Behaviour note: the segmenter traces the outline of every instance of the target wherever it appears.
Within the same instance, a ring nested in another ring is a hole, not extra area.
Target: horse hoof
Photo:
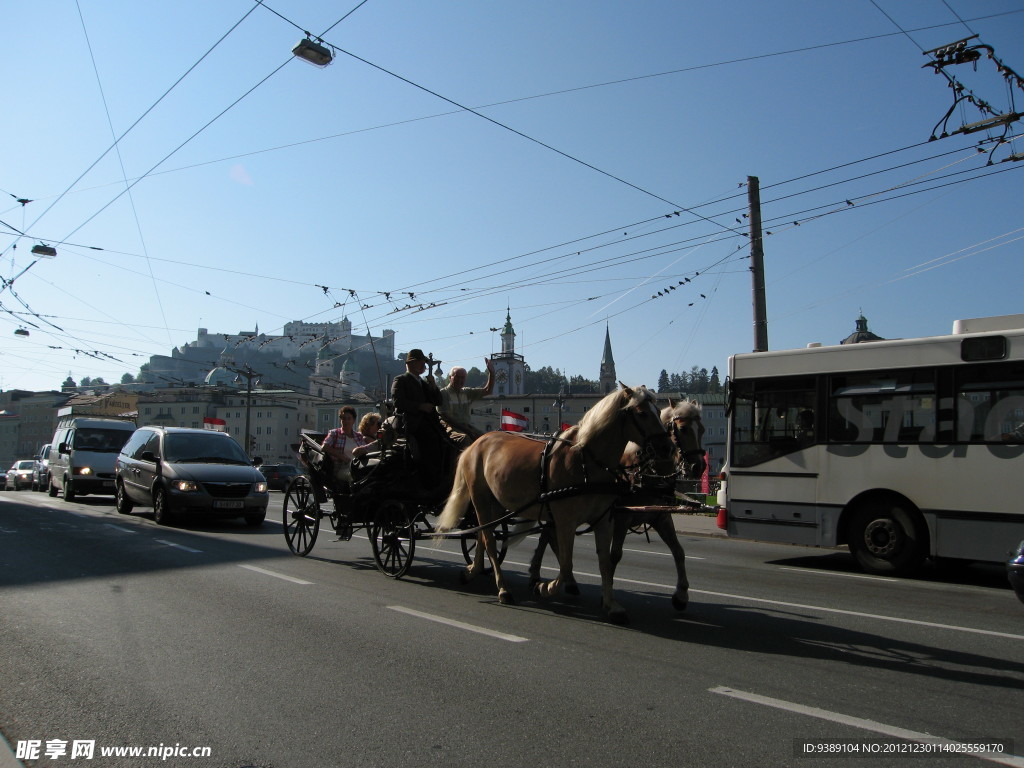
[[[564,588],[567,595],[574,596],[580,596],[580,589],[577,583],[567,583]]]
[[[513,596],[507,591],[501,591],[498,596],[499,603],[506,605],[515,605],[516,602]]]
[[[672,597],[672,605],[675,610],[680,611],[685,611],[688,605],[688,597],[686,596],[681,597],[674,594]]]
[[[460,571],[459,578],[459,582],[462,584],[467,584],[470,580],[470,575],[468,570],[464,569]]]
[[[540,591],[541,581],[536,578],[531,578],[528,584],[528,590],[530,594],[536,595],[540,595]]]

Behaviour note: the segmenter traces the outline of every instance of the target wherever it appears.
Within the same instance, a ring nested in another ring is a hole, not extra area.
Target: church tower
[[[314,375],[320,377],[330,377],[334,375],[334,360],[329,345],[329,340],[325,331],[323,341],[317,353],[315,363],[315,371]]]
[[[502,351],[492,355],[495,379],[493,394],[498,395],[514,396],[524,394],[524,382],[525,364],[523,356],[515,352],[515,332],[511,322],[510,311],[507,307],[506,323],[501,333]]]
[[[614,360],[612,352],[609,329],[606,322],[606,334],[601,362],[600,364],[599,383],[600,389],[603,394],[607,394],[613,391],[617,388],[617,378]]]

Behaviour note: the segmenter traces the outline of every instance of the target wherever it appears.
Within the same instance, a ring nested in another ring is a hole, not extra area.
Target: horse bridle
[[[694,464],[706,466],[706,458],[707,451],[699,447],[695,449],[685,450],[683,447],[683,441],[680,428],[674,418],[671,423],[670,431],[674,442],[680,453],[680,458],[684,464]],[[698,434],[698,445],[699,443],[699,431]],[[691,417],[690,422],[694,421]]]

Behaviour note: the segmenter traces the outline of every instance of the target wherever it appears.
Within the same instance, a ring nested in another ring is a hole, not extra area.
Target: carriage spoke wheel
[[[290,550],[296,555],[305,556],[311,551],[318,535],[321,511],[309,480],[302,475],[293,479],[287,488],[283,506],[283,528],[285,538]]]
[[[407,572],[412,562],[415,549],[415,526],[402,503],[392,502],[382,506],[370,528],[370,542],[375,564],[382,573],[393,578],[399,578]]]
[[[503,521],[494,528],[495,546],[498,563],[503,563],[508,547],[508,523]],[[471,565],[474,561],[477,547],[479,546],[479,539],[477,534],[471,534],[460,538],[461,547],[466,563]],[[463,527],[468,528],[476,527],[478,524],[475,517],[468,521],[464,520]],[[485,560],[485,573],[490,569],[490,562]]]

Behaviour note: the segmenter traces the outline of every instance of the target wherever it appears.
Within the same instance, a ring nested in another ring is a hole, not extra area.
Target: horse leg
[[[485,568],[485,546],[482,537],[482,533],[477,533],[477,546],[474,552],[474,558],[473,562],[463,569],[460,575],[460,582],[467,583],[481,573]]]
[[[606,517],[594,526],[595,541],[597,552],[602,583],[602,607],[606,613],[610,622],[621,625],[629,624],[628,617],[624,609],[614,600],[613,591],[613,578],[615,567],[612,561],[611,548],[613,533],[613,523]]]
[[[495,543],[494,530],[491,528],[480,531],[480,545],[478,545],[478,550],[485,549],[494,571],[495,578],[499,602],[503,604],[516,604],[511,592],[506,587],[497,554]]]
[[[681,611],[685,610],[688,604],[688,591],[689,583],[686,575],[685,560],[685,553],[676,533],[670,512],[657,515],[653,525],[656,531],[668,547],[674,559],[677,572],[677,581],[676,590],[672,597],[672,604],[675,609]]]
[[[624,541],[628,531],[632,515],[621,512],[618,513],[612,512],[612,521],[613,525],[610,549],[610,564],[612,576],[613,576],[616,568],[622,557]]]
[[[538,587],[537,594],[547,597],[552,597],[557,595],[563,583],[575,585],[575,581],[572,571],[572,553],[575,536],[574,518],[570,515],[564,515],[556,518],[552,533],[555,540],[552,545],[555,550],[559,564],[559,575],[553,580]]]
[[[550,532],[550,526],[545,525],[541,527],[538,544],[534,552],[530,562],[528,571],[529,577],[529,592],[535,593],[541,581],[540,572],[544,555],[549,545],[551,537]]]
[[[545,525],[541,531],[538,545],[531,560],[529,568],[529,589],[532,594],[543,595],[541,574],[540,574],[543,558],[549,545],[557,560],[559,554],[557,534],[553,525]],[[564,581],[565,593],[577,597],[580,593],[580,588],[575,579],[574,574],[570,573]]]

